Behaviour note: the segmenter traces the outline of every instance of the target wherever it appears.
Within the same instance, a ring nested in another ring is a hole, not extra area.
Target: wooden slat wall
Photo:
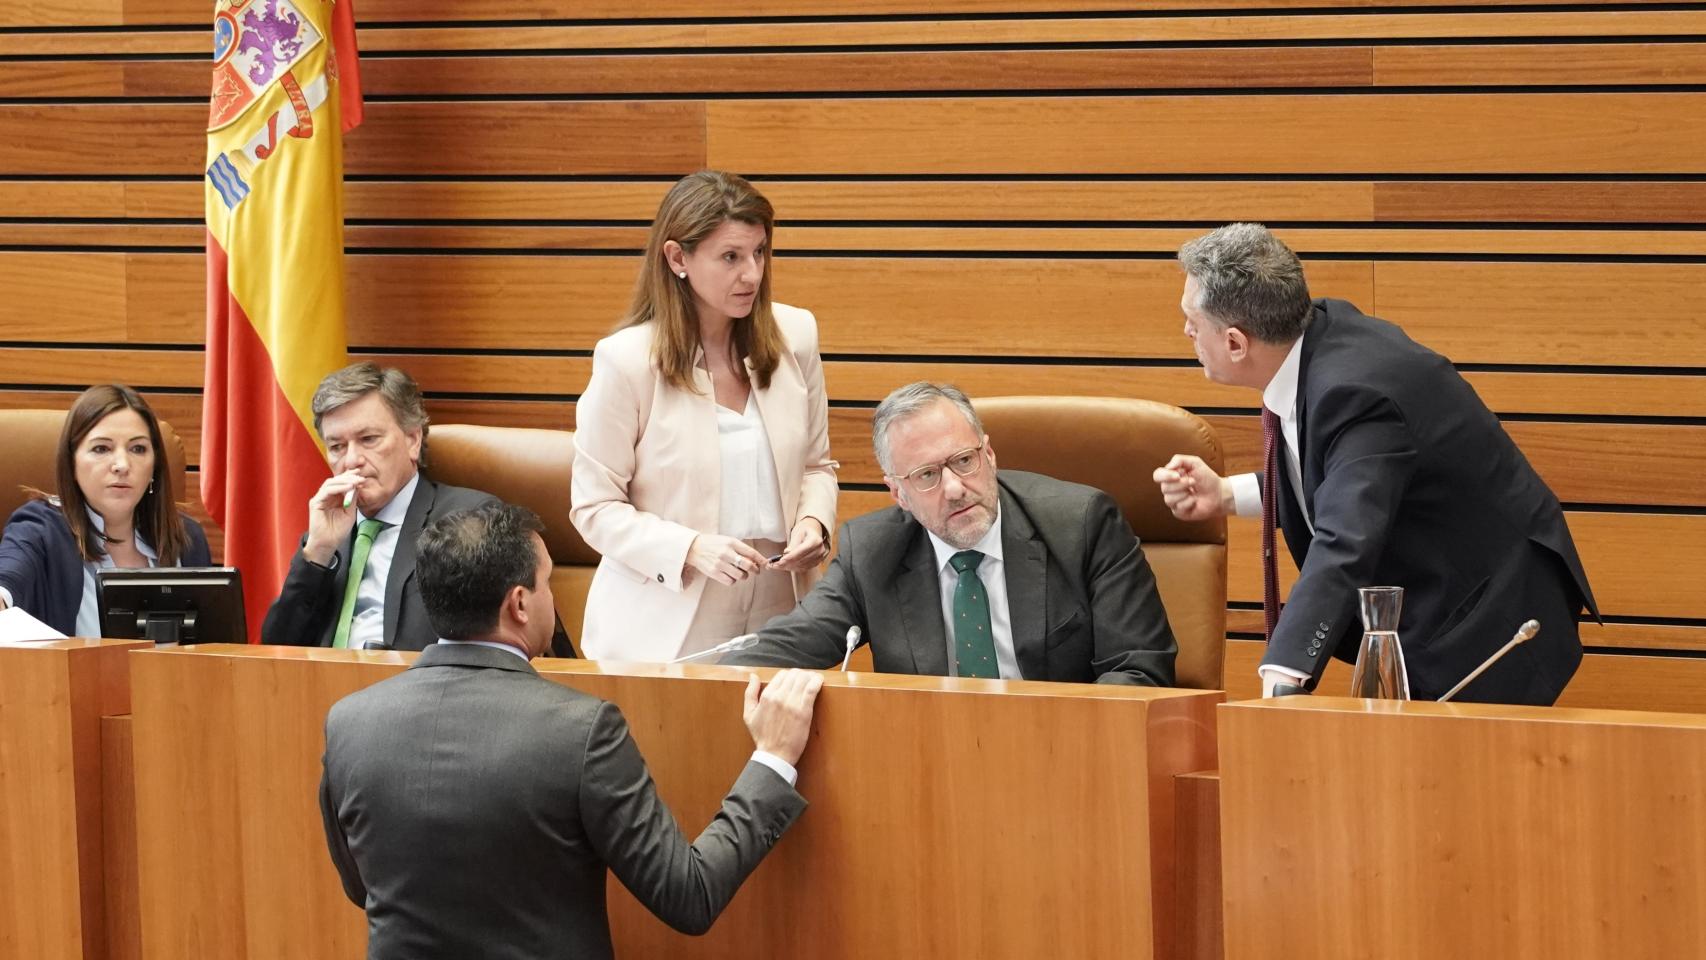
[[[893,386],[922,377],[954,379],[975,393],[1076,393],[1165,399],[1209,415],[1239,469],[1257,463],[1256,396],[1204,382],[1181,334],[1174,250],[1181,241],[1234,218],[1268,221],[1306,257],[1313,287],[1398,322],[1457,361],[1564,501],[1609,622],[1583,631],[1596,654],[1579,700],[1605,705],[1660,683],[1667,708],[1706,709],[1706,589],[1706,297],[1706,3],[1561,3],[1464,0],[1431,8],[1405,0],[1253,0],[1225,10],[1188,0],[1133,4],[1095,0],[742,0],[708,11],[698,2],[362,0],[369,122],[348,139],[352,350],[414,370],[440,420],[570,427],[593,345],[623,307],[648,219],[670,180],[705,165],[728,167],[758,180],[779,208],[777,293],[819,315],[847,516],[883,503],[866,436],[870,406]],[[201,180],[208,49],[207,0],[15,0],[0,9],[0,406],[64,405],[86,383],[117,378],[142,386],[197,450],[202,329]],[[1234,523],[1230,630],[1248,639],[1259,594],[1253,527]],[[1229,684],[1247,686],[1251,647],[1239,646]]]

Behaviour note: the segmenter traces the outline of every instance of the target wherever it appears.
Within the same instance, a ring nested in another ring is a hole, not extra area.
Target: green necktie
[[[360,522],[351,556],[345,591],[333,640],[333,648],[347,648],[356,600],[371,548],[378,533],[385,525],[383,521],[368,519]]]
[[[984,556],[980,551],[969,550],[956,553],[948,562],[959,573],[952,603],[957,674],[961,677],[999,678],[999,670],[996,658],[989,606],[983,582],[976,571]]]

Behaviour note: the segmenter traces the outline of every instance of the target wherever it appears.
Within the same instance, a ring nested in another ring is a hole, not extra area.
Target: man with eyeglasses
[[[878,672],[1172,686],[1176,644],[1142,548],[1112,498],[1100,490],[1028,472],[997,472],[995,452],[967,396],[952,386],[921,381],[895,390],[879,405],[873,419],[874,448],[896,506],[853,519],[839,530],[837,555],[824,577],[794,610],[766,623],[755,646],[726,657],[725,663],[823,668],[842,662],[849,627],[859,626]]]

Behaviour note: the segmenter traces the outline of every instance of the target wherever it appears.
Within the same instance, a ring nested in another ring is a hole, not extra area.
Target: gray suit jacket
[[[605,911],[606,867],[645,905],[673,928],[696,935],[707,930],[743,881],[807,804],[801,796],[771,769],[749,761],[711,824],[690,846],[662,801],[616,706],[542,678],[517,655],[489,647],[434,644],[408,671],[340,700],[328,714],[320,800],[329,850],[351,900],[367,909],[370,960],[610,958],[613,950]]]
[[[1172,686],[1176,645],[1150,569],[1137,540],[1112,498],[1100,490],[1022,471],[1001,471],[998,478],[1005,572],[1016,659],[1024,679]],[[837,554],[827,573],[796,609],[765,624],[756,647],[726,657],[724,663],[822,668],[842,661],[847,627],[859,624],[879,672],[933,675],[950,674],[935,556],[926,530],[897,506],[849,520],[840,530]]]

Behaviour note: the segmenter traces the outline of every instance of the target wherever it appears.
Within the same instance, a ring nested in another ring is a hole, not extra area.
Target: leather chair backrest
[[[570,482],[573,460],[573,433],[569,431],[456,424],[434,424],[430,430],[429,473],[435,481],[485,491],[510,503],[526,507],[539,515],[546,528],[542,535],[554,564],[551,584],[558,612],[576,643],[584,618],[585,599],[600,556],[586,545],[570,521]]]
[[[0,458],[0,524],[29,499],[21,488],[28,486],[57,495],[56,450],[67,412],[63,410],[15,409],[0,411],[0,438],[4,438],[4,456]],[[186,489],[185,456],[182,441],[169,423],[161,420],[160,427],[177,498],[181,502],[193,501],[197,493]]]
[[[1223,453],[1216,434],[1206,421],[1178,407],[1142,399],[1073,397],[990,397],[973,401],[1003,469],[1027,470],[1103,489],[1114,498],[1141,541],[1179,647],[1175,670],[1178,687],[1223,690],[1227,556],[1225,519],[1192,523],[1177,520],[1165,505],[1151,474],[1176,454],[1195,454],[1218,472],[1223,472]]]

